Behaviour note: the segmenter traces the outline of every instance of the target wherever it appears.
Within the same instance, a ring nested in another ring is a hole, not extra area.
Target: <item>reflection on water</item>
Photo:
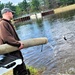
[[[63,39],[63,36],[67,34],[75,31],[75,16],[71,15],[73,16],[67,16],[67,18],[63,18],[62,16],[62,19],[59,15],[60,18],[57,17],[59,16],[55,16],[54,18],[54,14],[52,17],[51,15],[49,19],[48,17],[46,20],[46,18],[42,20],[42,23],[41,21],[39,25],[37,22],[33,22],[32,24],[28,24],[20,26],[17,28],[17,32],[21,40],[23,40],[33,38],[43,37],[47,37],[49,42],[47,44],[43,45],[43,50],[41,53],[42,45],[38,46],[36,46],[24,49],[22,51],[24,58],[25,63],[28,65],[33,66],[37,68],[41,68],[43,67],[47,69],[43,72],[43,75],[47,75],[54,74],[56,75],[58,73],[63,73],[61,74],[68,72],[68,74],[70,70],[75,68],[74,63],[75,63],[74,59],[75,61],[74,54],[75,56],[75,51],[72,51],[75,49],[74,47],[74,43],[72,44],[68,42]],[[73,41],[75,41],[74,39]]]

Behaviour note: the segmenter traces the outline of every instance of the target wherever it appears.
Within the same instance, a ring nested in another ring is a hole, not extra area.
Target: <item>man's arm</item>
[[[16,40],[12,34],[10,33],[10,29],[8,25],[4,24],[1,25],[0,23],[0,36],[2,39],[4,44],[5,43],[18,47],[21,47],[22,44],[17,40]]]

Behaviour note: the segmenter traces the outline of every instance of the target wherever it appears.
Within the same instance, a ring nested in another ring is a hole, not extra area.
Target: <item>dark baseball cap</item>
[[[4,8],[1,10],[1,14],[3,14],[7,12],[9,12],[16,13],[13,11],[9,8]]]

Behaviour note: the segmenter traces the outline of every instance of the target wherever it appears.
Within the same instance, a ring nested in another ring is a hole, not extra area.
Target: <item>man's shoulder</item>
[[[3,22],[5,21],[1,18],[0,19],[0,23]]]
[[[2,25],[2,24],[4,21],[3,22],[2,18],[0,18],[0,25]]]
[[[3,25],[7,25],[9,23],[7,21],[1,18],[0,19],[0,26],[2,24]]]
[[[0,18],[0,21],[2,21],[2,18]]]

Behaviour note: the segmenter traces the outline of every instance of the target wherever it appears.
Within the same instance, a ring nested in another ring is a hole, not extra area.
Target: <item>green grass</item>
[[[44,68],[40,70],[41,69],[37,69],[31,66],[30,67],[26,67],[30,70],[31,75],[41,75],[41,74],[44,70]]]
[[[27,69],[29,69],[31,74],[32,75],[41,75],[44,70],[44,68],[40,70],[41,69],[37,69],[31,66],[27,66]],[[12,70],[8,71],[9,72],[2,74],[5,75],[13,75],[13,70]]]

